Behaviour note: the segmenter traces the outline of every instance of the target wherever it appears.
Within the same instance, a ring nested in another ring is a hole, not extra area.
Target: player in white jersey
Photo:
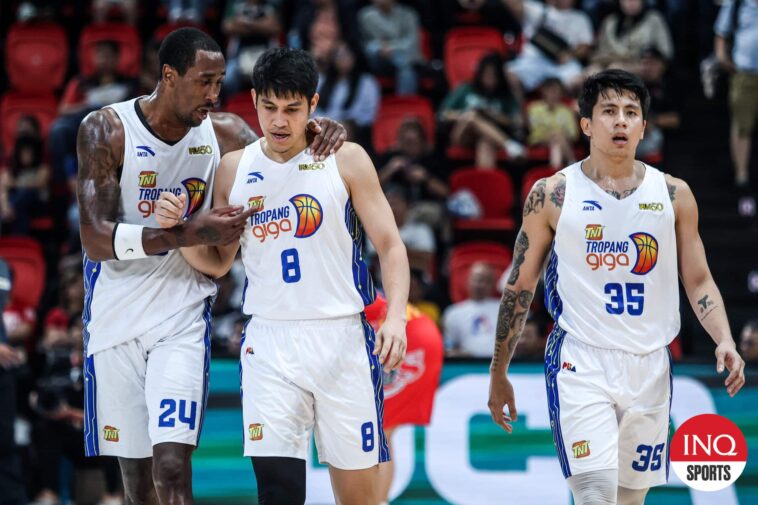
[[[307,153],[303,127],[318,101],[316,90],[318,75],[313,58],[304,51],[280,47],[263,53],[253,70],[253,97],[265,138],[223,158],[218,171],[213,205],[244,205],[255,209],[240,240],[247,277],[243,310],[250,317],[241,346],[241,376],[246,457],[251,455],[261,504],[294,505],[305,501],[305,462],[314,429],[320,461],[328,464],[337,503],[348,505],[377,504],[378,464],[390,458],[383,427],[382,366],[394,370],[402,360],[406,349],[405,316],[409,282],[408,256],[370,158],[359,145],[348,143],[335,155],[319,162]],[[362,258],[362,223],[378,253],[388,305],[387,319],[375,336],[362,310],[374,300],[374,286]],[[180,249],[189,263],[209,275],[220,276],[229,270],[239,245],[224,247],[197,247]],[[167,192],[159,203],[167,227],[180,221],[184,208],[176,197]]]
[[[216,168],[223,154],[242,148],[256,138],[247,125],[236,115],[210,112],[218,99],[225,63],[221,49],[210,37],[196,29],[180,29],[168,35],[159,50],[161,78],[152,95],[112,105],[89,115],[81,125],[78,136],[80,227],[83,247],[86,295],[84,312],[86,408],[85,451],[88,456],[111,455],[119,457],[128,503],[192,504],[190,457],[201,431],[207,391],[210,339],[210,304],[217,288],[211,279],[191,268],[176,249],[183,245],[236,243],[252,210],[241,214],[242,207],[209,210]],[[187,202],[182,225],[166,231],[156,227],[155,202],[164,190]],[[326,121],[319,156],[338,148],[342,126]]]
[[[721,295],[710,273],[698,229],[697,204],[687,183],[633,159],[643,133],[650,97],[640,78],[620,70],[608,70],[587,78],[580,97],[581,128],[590,141],[590,157],[534,184],[523,210],[523,223],[515,244],[513,266],[501,301],[490,381],[489,406],[494,421],[510,433],[517,414],[513,389],[506,373],[546,258],[545,302],[556,323],[546,347],[545,366],[549,413],[559,461],[577,504],[643,504],[648,488],[667,482],[669,412],[671,397],[671,372],[667,346],[679,332],[678,276],[682,279],[689,301],[716,345],[717,372],[730,371],[724,383],[731,397],[744,385],[744,364],[735,347]]]

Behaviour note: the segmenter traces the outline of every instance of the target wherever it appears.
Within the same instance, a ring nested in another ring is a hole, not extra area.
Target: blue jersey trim
[[[355,287],[362,299],[364,305],[369,305],[374,302],[376,294],[372,277],[363,259],[362,251],[363,245],[363,228],[349,198],[345,207],[345,224],[353,242],[352,257],[352,270]]]
[[[85,398],[84,407],[85,413],[84,418],[84,430],[85,456],[89,457],[99,455],[99,438],[97,418],[96,395],[96,380],[94,356],[87,356],[87,348],[90,337],[88,325],[91,320],[91,309],[95,285],[102,269],[99,263],[90,261],[85,252],[83,258],[84,291],[85,290],[84,308],[82,313],[83,325],[84,351],[85,359],[84,364]]]
[[[387,439],[384,430],[383,423],[384,409],[383,376],[382,366],[377,355],[374,355],[375,341],[375,337],[374,330],[365,317],[365,313],[361,313],[361,320],[364,332],[365,341],[374,393],[377,417],[378,453],[378,463],[386,462],[390,460],[390,453]]]
[[[557,380],[561,365],[560,359],[561,349],[565,338],[566,332],[562,329],[556,323],[548,339],[545,357],[545,371],[548,406],[554,442],[562,471],[565,478],[572,476],[569,464],[568,457],[563,439],[560,421],[560,406],[558,384]]]
[[[207,297],[204,302],[203,319],[206,325],[204,336],[204,342],[205,348],[203,374],[203,390],[201,410],[196,442],[196,446],[199,446],[200,437],[202,432],[209,391],[209,383],[211,352],[211,345],[212,323],[211,309],[213,301],[213,297]]]
[[[671,407],[673,396],[673,359],[669,348],[666,347],[668,357],[669,367],[669,403],[667,427],[668,427],[667,433],[666,454],[666,483],[669,479],[670,461],[670,447],[672,427],[671,420]]]
[[[555,242],[553,242],[550,257],[546,271],[545,278],[544,300],[546,308],[557,325],[562,311],[562,302],[558,290],[558,256],[555,250]]]

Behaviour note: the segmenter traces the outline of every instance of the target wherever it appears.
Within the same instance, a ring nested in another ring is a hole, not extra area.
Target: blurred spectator
[[[648,49],[642,53],[638,67],[638,72],[649,90],[651,99],[644,136],[637,148],[637,158],[644,159],[652,155],[662,153],[664,142],[664,131],[669,130],[675,130],[679,128],[680,122],[680,104],[679,99],[680,95],[674,87],[673,80],[666,77],[666,62],[662,55],[655,49]]]
[[[93,0],[92,6],[93,12],[93,17],[96,22],[102,22],[118,20],[122,20],[129,24],[136,24],[137,18],[137,0]]]
[[[411,268],[410,273],[409,295],[408,299],[411,304],[428,317],[439,327],[440,321],[440,307],[434,302],[428,299],[428,295],[430,290],[430,286],[427,280],[427,276],[422,270],[415,268]]]
[[[35,308],[18,299],[11,293],[9,301],[4,307],[2,317],[6,335],[8,342],[14,345],[23,346],[30,344],[37,322],[37,316]]]
[[[756,200],[749,187],[749,161],[751,149],[751,138],[758,113],[758,0],[740,0],[738,13],[734,11],[735,1],[723,3],[715,25],[716,36],[714,43],[716,56],[724,69],[733,74],[731,78],[729,98],[732,115],[730,140],[732,161],[735,169],[735,181],[740,197],[737,207],[743,216],[754,216],[756,212]]]
[[[524,157],[525,147],[513,138],[519,136],[523,125],[520,107],[512,91],[504,77],[502,69],[503,60],[496,52],[483,57],[478,64],[473,81],[459,86],[446,97],[440,106],[440,115],[443,120],[452,123],[451,143],[475,148],[475,165],[480,168],[497,168],[497,154],[500,149],[505,149],[509,156],[513,158]]]
[[[50,171],[44,160],[43,143],[38,137],[23,135],[16,138],[9,169],[0,171],[0,215],[4,224],[7,223],[10,234],[27,235],[30,230],[31,218],[39,214],[43,205],[48,199],[48,186]]]
[[[117,65],[119,57],[119,45],[112,41],[100,41],[95,47],[93,59],[95,70],[91,77],[77,76],[70,80],[66,87],[59,109],[60,116],[52,123],[49,135],[49,145],[53,168],[53,182],[57,183],[67,179],[76,178],[76,137],[79,125],[84,117],[91,111],[131,97],[136,89],[136,81],[124,77],[117,73]]]
[[[281,32],[282,28],[277,10],[280,0],[231,0],[227,4],[221,30],[229,40],[226,52],[226,75],[224,83],[224,90],[231,95],[244,89],[249,90],[251,76],[255,63],[260,55],[268,48],[277,43],[277,38]]]
[[[743,358],[746,362],[758,362],[758,319],[754,319],[746,323],[742,330],[740,340],[740,351]]]
[[[194,23],[202,23],[204,10],[208,0],[162,0],[168,11],[168,21],[172,23],[179,23],[183,22]]]
[[[493,352],[497,320],[500,300],[493,296],[496,281],[494,271],[490,265],[482,262],[476,262],[470,269],[468,281],[469,298],[447,307],[443,315],[443,331],[447,356],[491,357]]]
[[[520,33],[521,29],[520,23],[515,19],[509,9],[504,6],[503,0],[437,0],[439,14],[442,18],[442,24],[444,31],[461,26],[490,26],[512,36]]]
[[[60,263],[58,269],[58,304],[49,310],[45,316],[45,327],[57,322],[67,328],[69,323],[77,314],[81,314],[84,309],[84,282],[82,274],[82,261],[81,256],[77,254],[73,254],[64,258]]]
[[[14,433],[16,413],[16,398],[15,394],[16,386],[15,368],[23,364],[25,360],[24,355],[8,344],[5,327],[0,319],[0,497],[4,505],[27,505],[25,494],[24,483],[14,441]],[[0,310],[5,308],[12,286],[12,278],[10,269],[5,261],[0,258]]]
[[[529,145],[547,145],[549,149],[549,155],[550,165],[557,169],[575,162],[573,144],[578,138],[578,122],[575,112],[562,102],[564,98],[564,91],[561,81],[556,78],[547,78],[540,87],[541,99],[530,103],[527,109],[527,116],[529,128]]]
[[[616,11],[604,19],[600,29],[597,42],[597,48],[591,59],[593,63],[605,67],[611,64],[615,67],[623,68],[633,72],[638,70],[639,59],[646,50],[654,49],[667,61],[672,60],[674,49],[672,39],[667,23],[661,13],[645,4],[645,0],[617,0]]]
[[[160,78],[160,66],[158,52],[161,43],[152,38],[145,46],[143,54],[141,69],[138,79],[138,89],[135,94],[139,96],[144,95],[149,95],[155,88]]]
[[[359,20],[364,50],[373,72],[380,75],[391,75],[395,77],[395,92],[399,95],[415,94],[418,86],[416,72],[413,65],[421,59],[419,48],[419,22],[417,13],[411,8],[399,4],[394,0],[372,0],[373,5],[364,7],[359,13]]]
[[[375,119],[380,99],[380,88],[375,78],[367,71],[362,54],[354,52],[345,42],[341,42],[335,50],[325,75],[320,79],[318,88],[319,98],[316,115],[322,115],[341,122],[349,121],[353,123],[357,130],[353,135],[353,140],[366,146],[370,139],[370,129]]]
[[[401,186],[390,186],[384,190],[398,227],[401,238],[406,246],[410,267],[419,269],[426,275],[431,275],[435,258],[436,244],[433,231],[427,223],[409,221],[409,204],[407,190]],[[375,251],[369,241],[366,245],[370,255],[375,256]]]
[[[324,72],[332,55],[339,44],[343,40],[351,47],[359,47],[361,38],[358,34],[358,27],[356,3],[354,0],[296,0],[294,9],[294,13],[288,34],[288,46],[308,50],[314,57],[320,69]]]
[[[429,144],[422,124],[417,118],[409,117],[398,126],[396,144],[392,149],[381,156],[377,161],[379,179],[382,185],[402,185],[407,189],[412,208],[413,219],[424,221],[436,229],[440,226],[444,218],[444,202],[448,195],[449,188],[446,182],[449,172],[446,160],[438,155]]]
[[[532,0],[503,0],[517,19],[521,20],[524,34],[528,41],[519,56],[512,62],[508,64],[509,80],[512,84],[518,83],[530,92],[538,87],[545,78],[558,77],[570,91],[576,88],[582,79],[582,61],[588,56],[593,42],[593,32],[590,18],[583,12],[573,8],[575,0],[545,0],[545,4]]]
[[[530,315],[525,323],[523,330],[514,351],[514,359],[532,361],[542,361],[544,358],[547,338],[537,319]]]

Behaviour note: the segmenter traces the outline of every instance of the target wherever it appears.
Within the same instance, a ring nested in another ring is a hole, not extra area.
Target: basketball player
[[[689,300],[701,323],[716,343],[716,371],[730,370],[725,382],[728,394],[733,397],[744,384],[744,364],[735,347],[721,296],[709,270],[699,233],[696,201],[687,183],[633,159],[635,150],[644,133],[650,96],[639,78],[622,70],[608,70],[587,78],[579,100],[582,132],[590,139],[590,157],[534,184],[524,208],[522,227],[515,242],[513,267],[501,300],[491,372],[489,406],[494,421],[510,433],[517,414],[513,389],[505,373],[523,326],[545,258],[550,252],[545,277],[545,302],[556,323],[547,343],[545,366],[549,413],[560,464],[577,504],[643,504],[648,488],[667,482],[669,415],[671,396],[671,369],[667,346],[680,330],[677,276],[681,278]]]
[[[253,99],[265,138],[223,157],[214,194],[214,206],[242,205],[255,209],[240,240],[247,281],[242,309],[250,318],[241,347],[241,375],[246,457],[251,455],[261,504],[292,505],[305,502],[305,462],[314,428],[320,460],[328,465],[337,503],[345,505],[377,505],[378,464],[388,459],[389,453],[383,429],[382,365],[388,370],[399,367],[406,349],[405,320],[410,271],[406,251],[370,158],[359,145],[347,142],[337,154],[318,163],[305,149],[304,126],[319,100],[315,90],[319,75],[312,57],[301,49],[277,48],[264,52],[253,69]],[[361,254],[363,232],[361,222],[378,253],[388,306],[386,320],[375,336],[362,310],[375,299],[374,286]],[[240,244],[228,246],[181,248],[187,262],[208,275],[219,276],[228,272]],[[163,226],[180,222],[184,211],[178,199],[166,192],[160,202]]]
[[[152,94],[95,111],[82,122],[78,135],[80,229],[83,247],[86,295],[84,314],[86,397],[85,454],[118,456],[124,480],[127,503],[183,504],[192,502],[190,457],[201,431],[206,400],[210,342],[210,305],[216,290],[214,282],[190,267],[175,248],[196,244],[225,244],[237,241],[250,214],[231,208],[209,211],[215,170],[223,154],[242,148],[257,138],[244,122],[233,114],[212,113],[224,75],[224,57],[218,45],[204,33],[193,29],[180,29],[167,36],[159,51],[161,78]],[[155,202],[160,191],[170,191],[188,202],[182,225],[165,231],[155,227]],[[339,126],[320,146],[319,157],[339,147],[338,136],[345,131]]]

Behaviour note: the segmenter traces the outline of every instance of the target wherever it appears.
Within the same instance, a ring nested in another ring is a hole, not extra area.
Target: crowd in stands
[[[42,479],[28,484],[38,503],[57,504],[58,474],[48,469],[73,449],[54,444],[44,433],[81,430],[81,368],[83,288],[76,196],[76,136],[79,123],[92,109],[151,92],[160,77],[156,54],[162,38],[177,26],[195,26],[213,35],[225,49],[227,70],[219,109],[238,113],[257,129],[248,83],[257,57],[269,47],[285,44],[312,52],[320,71],[318,114],[343,122],[352,139],[370,152],[408,251],[412,272],[410,301],[441,327],[448,357],[491,357],[497,320],[499,279],[505,279],[524,195],[533,182],[587,155],[587,147],[578,131],[576,93],[584,77],[602,68],[624,68],[641,76],[651,90],[652,102],[646,133],[637,157],[654,165],[662,166],[666,133],[680,127],[681,95],[672,90],[671,69],[688,64],[679,54],[686,0],[163,0],[159,3],[130,0],[73,0],[69,3],[39,0],[6,2],[1,32],[22,41],[25,31],[47,38],[61,59],[34,79],[18,78],[17,62],[6,55],[0,159],[0,236],[26,237],[41,245],[46,284],[35,305],[12,297],[3,315],[10,344],[25,349],[28,365],[19,393],[20,410],[40,444],[32,445],[26,463]],[[727,8],[716,23],[717,58],[744,81],[731,100],[735,110],[756,99],[756,29],[740,24],[735,36]],[[214,311],[214,355],[235,357],[244,320],[239,313],[245,271],[238,265],[222,280]],[[743,192],[745,211],[756,210],[748,186],[749,141],[756,117],[735,113],[732,144],[737,184]],[[537,295],[515,358],[540,361],[551,323]],[[754,322],[742,334],[742,349],[748,358],[758,347]],[[108,503],[116,485],[112,467],[105,467],[109,487],[101,503]],[[736,40],[736,56],[719,44],[720,39]],[[63,390],[50,386],[59,377],[70,377]],[[751,10],[754,25],[756,2],[745,0]]]

